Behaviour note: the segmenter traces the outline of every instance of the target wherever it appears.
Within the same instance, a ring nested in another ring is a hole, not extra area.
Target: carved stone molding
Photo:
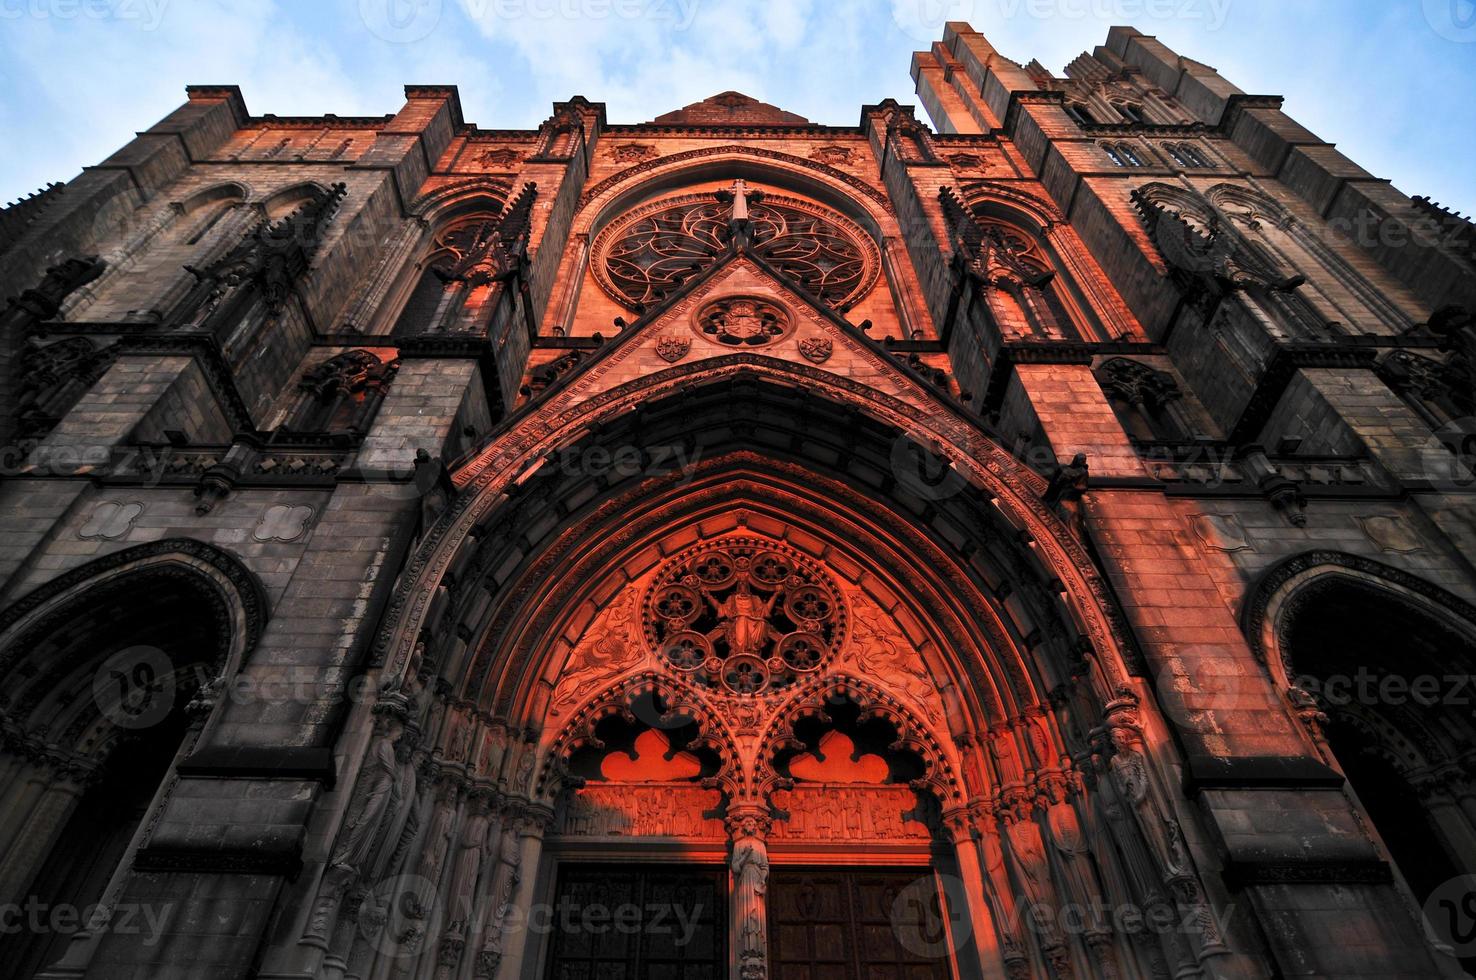
[[[1242,617],[1242,627],[1248,643],[1259,661],[1264,664],[1268,663],[1267,634],[1267,617],[1273,602],[1283,597],[1284,588],[1294,579],[1316,569],[1344,570],[1372,580],[1383,580],[1426,599],[1439,608],[1465,621],[1472,630],[1476,630],[1476,606],[1443,588],[1402,570],[1371,559],[1342,552],[1317,550],[1308,552],[1285,559],[1265,572],[1249,593]],[[1285,644],[1279,644],[1286,677],[1295,677],[1296,673]],[[1279,630],[1281,624],[1272,624]]]

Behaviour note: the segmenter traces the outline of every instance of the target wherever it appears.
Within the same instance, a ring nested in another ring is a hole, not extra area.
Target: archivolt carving
[[[50,619],[32,623],[24,636],[5,641],[6,633],[31,613],[50,606],[56,616],[55,606],[84,587],[145,567],[170,566],[178,573],[191,574],[198,580],[209,579],[220,599],[216,617],[224,624],[234,623],[233,607],[240,610],[242,632],[239,638],[241,652],[249,652],[255,645],[269,610],[269,603],[259,579],[233,556],[209,544],[191,539],[174,538],[118,550],[71,570],[40,586],[0,612],[0,648],[28,648],[37,636],[50,629]]]
[[[528,461],[568,437],[563,435],[621,415],[679,385],[689,386],[697,375],[715,384],[736,377],[773,373],[783,379],[793,375],[812,389],[879,418],[884,424],[945,447],[948,463],[1001,502],[1000,510],[1033,542],[1032,553],[1064,584],[1074,621],[1098,656],[1093,661],[1107,690],[1127,689],[1128,682],[1118,657],[1128,642],[1119,622],[1112,618],[1110,599],[1081,544],[1063,530],[1038,498],[1045,482],[1021,467],[950,406],[917,386],[919,405],[808,366],[747,353],[678,366],[637,381],[592,393],[602,375],[617,368],[636,346],[623,337],[570,384],[467,466],[457,478],[466,489],[425,537],[421,551],[412,559],[395,597],[378,644],[383,651],[396,636],[393,669],[398,670],[435,591],[433,583],[440,580],[459,550],[451,542],[464,542],[472,528],[484,523],[507,499],[496,489],[508,484]],[[867,349],[847,336],[840,337],[858,356],[868,356]]]
[[[719,156],[730,156],[766,159],[819,173],[868,198],[874,207],[885,213],[891,213],[893,209],[887,197],[865,180],[826,164],[773,150],[735,144],[697,149],[645,161],[611,176],[585,191],[578,202],[581,209],[620,184],[656,169],[676,168],[691,161]]]
[[[1443,588],[1395,567],[1364,557],[1336,551],[1312,551],[1283,560],[1263,574],[1247,599],[1242,616],[1242,629],[1253,652],[1264,666],[1272,668],[1271,656],[1279,653],[1279,664],[1287,680],[1298,676],[1288,648],[1282,641],[1281,632],[1294,614],[1297,601],[1306,596],[1306,587],[1294,590],[1294,583],[1321,569],[1330,576],[1362,581],[1375,588],[1384,587],[1386,594],[1409,601],[1423,600],[1436,610],[1443,622],[1458,616],[1468,636],[1476,627],[1476,606]]]

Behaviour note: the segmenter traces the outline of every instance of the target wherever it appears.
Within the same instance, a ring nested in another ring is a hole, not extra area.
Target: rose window
[[[613,298],[631,308],[659,303],[727,252],[731,238],[732,206],[704,193],[655,202],[614,221],[595,237],[593,271],[602,288]],[[841,312],[865,296],[877,279],[881,258],[871,237],[847,218],[807,201],[757,193],[748,209],[752,252],[800,284],[808,293]]]
[[[843,637],[846,615],[835,586],[817,566],[784,544],[752,538],[733,538],[700,546],[672,558],[658,575],[645,601],[646,639],[669,666],[702,683],[736,695],[752,695],[780,689],[820,669],[834,654]]]

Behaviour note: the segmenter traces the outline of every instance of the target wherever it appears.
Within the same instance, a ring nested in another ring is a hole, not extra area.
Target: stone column
[[[767,813],[756,808],[737,809],[728,818],[728,829],[732,840],[730,902],[731,980],[763,980],[768,976],[767,887],[769,868],[766,839],[772,821]]]
[[[975,819],[966,807],[960,807],[943,813],[944,825],[953,848],[960,878],[963,884],[971,937],[979,963],[980,974],[985,977],[1005,977],[1005,951],[1001,946],[988,904],[989,884],[985,879],[976,838]]]
[[[84,789],[85,777],[75,771],[64,769],[46,783],[44,791],[30,811],[23,828],[12,842],[0,864],[0,893],[10,901],[22,901],[25,893],[62,831]]]
[[[531,804],[516,822],[519,854],[518,859],[519,872],[512,891],[511,908],[515,909],[517,928],[506,931],[501,969],[497,974],[499,980],[515,980],[522,975],[524,961],[530,936],[529,923],[533,895],[537,882],[537,873],[545,834],[552,824],[553,812],[551,808],[538,804]]]

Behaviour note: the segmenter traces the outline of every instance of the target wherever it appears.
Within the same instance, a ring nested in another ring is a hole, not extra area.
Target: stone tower
[[[455,87],[410,86],[398,112],[373,118],[253,116],[235,87],[191,86],[186,103],[105,161],[0,214],[0,445],[0,956],[17,977],[164,978],[906,977],[1458,977],[1475,959],[1476,794],[1470,681],[1476,664],[1476,227],[1425,199],[1404,197],[1258,96],[1128,27],[1057,75],[1007,58],[965,24],[953,24],[911,67],[930,125],[895,100],[862,107],[856,126],[825,126],[732,91],[633,125],[576,96],[533,131],[485,130],[463,119]]]

